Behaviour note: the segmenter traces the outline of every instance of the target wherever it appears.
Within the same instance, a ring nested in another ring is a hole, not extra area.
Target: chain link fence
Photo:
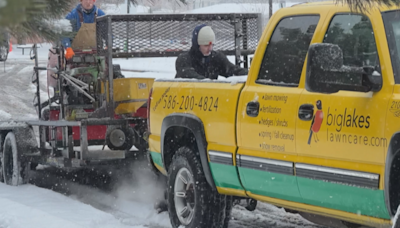
[[[210,25],[214,30],[216,37],[216,42],[213,50],[224,52],[227,55],[246,56],[254,53],[259,40],[262,28],[262,23],[260,14],[175,14],[171,15],[163,14],[158,15],[154,14],[148,15],[109,15],[97,18],[97,50],[99,55],[115,58],[146,57],[157,57],[176,56],[190,49],[192,42],[192,31],[197,25],[204,24]],[[109,51],[108,47],[112,47],[112,52]]]

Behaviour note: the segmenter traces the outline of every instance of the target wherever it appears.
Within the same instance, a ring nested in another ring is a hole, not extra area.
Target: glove
[[[66,50],[65,57],[67,60],[71,59],[75,54],[72,48],[70,47],[69,46]]]

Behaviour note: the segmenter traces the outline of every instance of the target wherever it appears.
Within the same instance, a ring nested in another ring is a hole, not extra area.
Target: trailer
[[[228,55],[235,55],[237,65],[249,66],[248,56],[254,53],[260,36],[261,26],[260,14],[177,14],[175,15],[109,15],[96,18],[96,48],[76,49],[74,57],[67,60],[64,55],[64,47],[57,45],[50,50],[48,67],[39,67],[36,44],[32,46],[35,62],[33,83],[36,87],[36,99],[35,106],[39,117],[35,120],[0,122],[0,180],[10,185],[19,185],[27,182],[27,174],[30,169],[35,169],[40,164],[66,170],[110,164],[109,162],[131,158],[133,145],[138,153],[147,156],[147,103],[154,79],[137,77],[126,78],[122,75],[120,66],[112,63],[114,58],[161,57],[176,56],[190,49],[191,32],[197,24],[207,23],[214,27],[217,40],[220,44],[216,49]],[[52,90],[52,96],[45,102],[40,100],[39,75],[40,71],[47,71],[48,90]]]

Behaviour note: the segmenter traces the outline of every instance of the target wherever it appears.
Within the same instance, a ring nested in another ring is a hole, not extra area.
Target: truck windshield
[[[384,23],[387,39],[388,43],[388,47],[390,51],[391,60],[393,69],[393,73],[395,78],[395,82],[396,84],[400,84],[400,10],[395,10],[397,11],[392,11],[382,12],[382,15]]]

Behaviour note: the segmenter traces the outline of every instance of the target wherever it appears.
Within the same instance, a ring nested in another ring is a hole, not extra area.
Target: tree
[[[76,3],[76,1],[66,0],[0,0],[0,27],[5,28],[14,36],[19,38],[28,37],[34,38],[39,37],[49,41],[57,40],[61,36],[67,35],[63,28],[64,24],[54,24],[53,22],[64,17],[72,8]],[[137,4],[139,0],[127,0],[132,4]],[[102,0],[102,2],[110,1],[111,2],[118,2],[118,0]],[[173,0],[176,1],[185,3],[187,0]],[[153,4],[154,0],[147,0],[149,2]]]
[[[51,29],[50,22],[55,19],[57,19],[71,7],[71,0],[0,0],[0,26],[8,29],[12,35],[19,37],[42,37],[46,39],[50,39],[55,38],[57,33]],[[1,7],[1,2],[5,2],[5,6]]]
[[[392,6],[400,6],[400,0],[336,0],[337,3],[343,3],[348,4],[353,11],[357,11],[362,12],[366,11],[374,4],[378,3],[379,5]]]

